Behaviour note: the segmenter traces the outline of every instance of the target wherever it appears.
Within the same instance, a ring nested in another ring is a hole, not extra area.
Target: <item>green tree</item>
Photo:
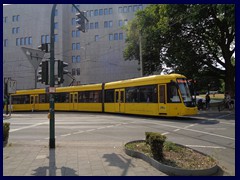
[[[126,28],[127,32],[127,36],[126,40],[127,46],[124,52],[124,58],[127,60],[139,60],[139,37],[142,37],[142,54],[144,69],[144,74],[150,74],[154,71],[174,72],[183,74],[190,78],[197,77],[211,76],[217,79],[224,79],[225,83],[225,88],[231,95],[235,95],[235,60],[234,56],[235,50],[235,6],[226,4],[206,4],[202,5],[182,4],[178,5],[150,5],[142,11],[138,11],[135,18]],[[164,66],[169,67],[165,69]]]

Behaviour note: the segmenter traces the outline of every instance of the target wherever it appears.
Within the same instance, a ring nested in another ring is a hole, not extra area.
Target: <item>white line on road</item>
[[[162,135],[166,135],[170,133],[168,132],[164,132],[166,133],[162,133]]]
[[[184,130],[188,131],[195,132],[208,135],[214,136],[227,139],[234,140],[235,142],[235,138],[225,136],[217,134],[207,132],[198,130],[190,129],[188,129],[176,126],[170,125],[165,124],[155,123],[152,122],[152,124],[156,124],[156,125],[168,127],[177,129]],[[140,122],[143,123],[147,123],[143,121],[142,121]],[[140,121],[136,121],[135,123],[139,122]],[[150,122],[146,122],[148,123],[150,123]]]
[[[225,147],[217,146],[210,146],[196,145],[184,145],[188,147],[192,147],[195,148],[193,147],[200,148],[206,148],[219,149],[227,149]]]
[[[85,131],[80,131],[73,133],[74,135],[77,134],[83,133]]]
[[[190,124],[192,125],[185,126],[184,129],[188,129],[187,128],[195,126],[197,124]]]
[[[28,126],[16,129],[10,129],[10,132],[13,132],[25,129],[27,129],[38,126],[45,124],[48,124],[49,122],[48,120],[47,122],[39,123]]]
[[[71,135],[71,133],[67,134],[61,135],[59,136],[65,137]]]

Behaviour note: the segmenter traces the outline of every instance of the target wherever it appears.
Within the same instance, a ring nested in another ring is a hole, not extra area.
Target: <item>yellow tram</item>
[[[179,74],[171,74],[167,75],[156,75],[120,81],[99,84],[64,87],[57,87],[54,95],[55,103],[55,111],[81,111],[104,112],[116,113],[135,114],[143,115],[164,116],[181,116],[197,114],[197,108],[194,104],[190,93],[186,77]],[[45,89],[36,89],[32,90],[21,90],[11,95],[12,103],[12,111],[45,111],[49,110],[49,94],[45,92]]]

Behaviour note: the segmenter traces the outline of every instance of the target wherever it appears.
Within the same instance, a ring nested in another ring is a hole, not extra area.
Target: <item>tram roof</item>
[[[176,80],[178,78],[187,78],[183,75],[179,74],[169,74],[165,75],[155,75],[144,77],[137,78],[125,80],[113,82],[106,83],[105,86],[106,89],[117,88],[132,86],[150,85],[164,83],[170,82],[172,80]]]

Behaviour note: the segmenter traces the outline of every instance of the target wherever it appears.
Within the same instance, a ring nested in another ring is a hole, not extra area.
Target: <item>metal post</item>
[[[51,29],[50,40],[50,88],[55,86],[54,71],[54,62],[55,64],[54,57],[54,20],[55,12],[57,4],[55,4],[52,6],[51,17],[51,22],[50,27],[51,25],[50,31]],[[55,125],[54,108],[54,94],[52,93],[50,93],[50,135],[49,144],[49,148],[55,148]]]
[[[37,89],[37,69],[33,69],[35,70],[35,89]]]
[[[142,37],[141,32],[140,30],[139,35],[139,49],[140,63],[140,76],[143,77],[143,68],[142,55],[142,39],[141,35]]]

